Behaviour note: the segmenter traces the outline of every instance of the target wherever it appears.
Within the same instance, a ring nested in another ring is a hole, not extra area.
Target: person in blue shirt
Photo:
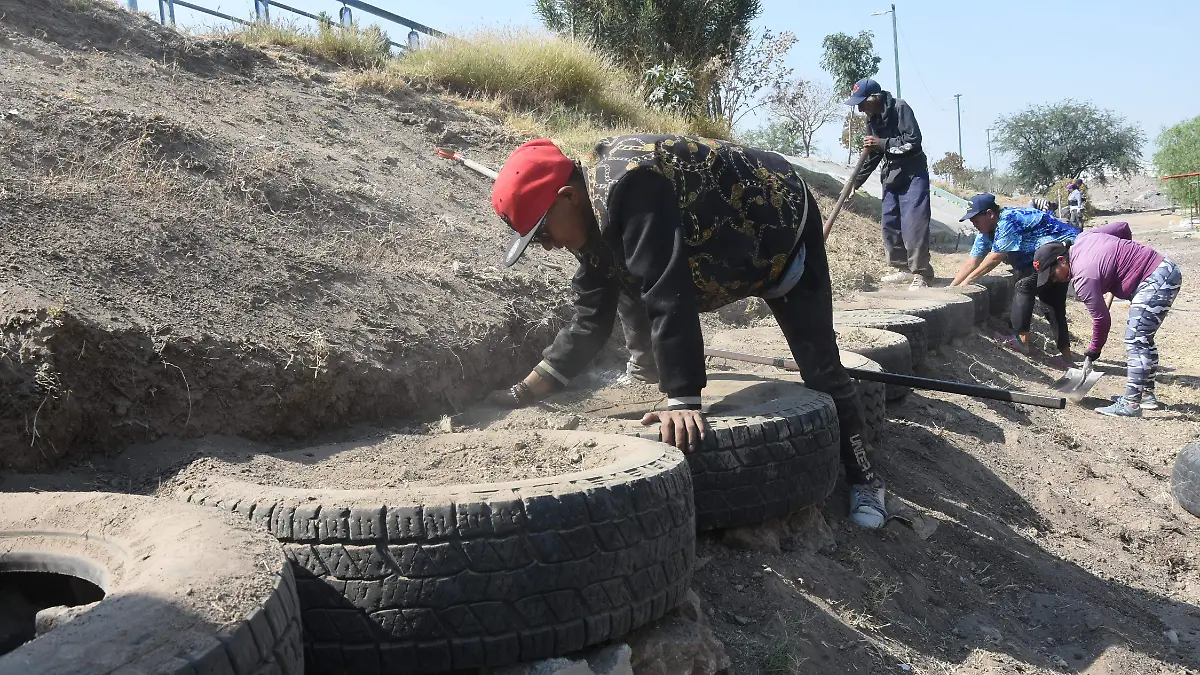
[[[1029,354],[1029,337],[1035,296],[1047,306],[1046,318],[1054,328],[1062,366],[1072,366],[1076,356],[1071,352],[1066,313],[1067,282],[1053,282],[1037,287],[1033,258],[1035,251],[1044,244],[1052,242],[1073,242],[1081,230],[1059,220],[1045,211],[1033,208],[1000,208],[992,194],[979,194],[971,199],[969,209],[960,221],[970,220],[978,232],[968,259],[961,267],[951,285],[956,286],[968,284],[989,273],[1002,262],[1010,263],[1018,280],[1014,292],[1010,317],[1014,333],[1005,340],[1008,345],[1024,354]]]

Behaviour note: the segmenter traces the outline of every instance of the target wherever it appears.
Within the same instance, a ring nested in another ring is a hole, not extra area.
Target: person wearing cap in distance
[[[667,395],[667,410],[646,413],[642,424],[659,423],[662,441],[693,452],[709,434],[701,410],[701,393],[706,384],[704,346],[699,314],[754,295],[765,299],[777,319],[807,385],[834,398],[841,430],[841,455],[851,486],[850,517],[862,527],[880,528],[886,520],[884,484],[872,468],[863,434],[863,404],[840,359],[833,328],[831,283],[818,206],[804,182],[782,156],[722,141],[669,135],[640,134],[601,140],[584,165],[570,160],[548,139],[533,140],[516,149],[500,170],[491,196],[495,211],[514,231],[504,262],[512,266],[531,244],[570,250],[581,263],[573,278],[574,316],[544,352],[544,360],[510,390],[492,393],[492,401],[516,407],[530,404],[567,384],[587,367],[610,336],[622,292],[644,304],[660,389]]]
[[[861,187],[881,163],[883,241],[887,264],[899,271],[882,278],[887,283],[899,283],[911,280],[910,290],[927,288],[935,275],[930,262],[930,224],[931,214],[929,174],[926,156],[922,147],[922,134],[912,110],[904,100],[895,98],[872,79],[866,78],[856,83],[844,104],[854,106],[867,115],[867,134],[864,139],[864,148],[872,151],[857,175],[853,177],[855,190]]]
[[[1084,211],[1085,201],[1082,191],[1083,179],[1076,179],[1068,184],[1067,189],[1068,195],[1067,199],[1070,224],[1078,229],[1082,229],[1082,216]]]
[[[1099,357],[1107,339],[1111,323],[1110,311],[1103,297],[1106,292],[1131,302],[1124,339],[1128,362],[1127,385],[1124,395],[1114,397],[1113,404],[1096,410],[1099,414],[1121,417],[1140,417],[1143,409],[1154,410],[1161,407],[1155,396],[1155,380],[1159,358],[1154,336],[1181,289],[1182,274],[1177,265],[1150,247],[1134,241],[1128,223],[1117,222],[1083,232],[1069,249],[1054,243],[1043,245],[1035,254],[1039,284],[1071,281],[1079,298],[1092,316],[1093,329],[1091,342],[1086,352],[1083,367],[1085,374]]]
[[[1076,357],[1071,351],[1066,312],[1067,282],[1057,282],[1038,286],[1033,267],[1033,253],[1042,245],[1053,241],[1070,242],[1078,236],[1079,230],[1055,218],[1047,212],[1032,208],[1002,208],[997,205],[994,195],[984,193],[974,196],[966,213],[959,221],[969,220],[978,231],[971,252],[952,282],[952,286],[969,284],[990,272],[1002,262],[1008,261],[1018,278],[1010,310],[1010,320],[1014,334],[1005,338],[1005,343],[1026,356],[1029,352],[1029,340],[1035,296],[1047,306],[1046,319],[1057,329],[1056,341],[1060,354],[1059,367],[1071,367]]]

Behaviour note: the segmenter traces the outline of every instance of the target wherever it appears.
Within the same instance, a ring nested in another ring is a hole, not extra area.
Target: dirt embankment
[[[358,421],[425,417],[455,411],[484,391],[526,372],[557,327],[566,298],[565,258],[540,256],[513,272],[495,269],[506,237],[490,215],[488,182],[433,155],[435,144],[457,144],[494,165],[517,140],[492,120],[464,111],[420,86],[385,97],[357,93],[339,85],[340,71],[328,64],[287,53],[267,53],[226,42],[191,39],[107,3],[54,0],[39,4],[0,1],[0,165],[0,211],[7,226],[0,261],[0,466],[25,469],[51,465],[66,455],[169,435],[236,434],[261,439],[305,434]]]

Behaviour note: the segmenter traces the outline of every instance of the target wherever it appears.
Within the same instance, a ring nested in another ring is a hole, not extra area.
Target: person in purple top
[[[1111,324],[1109,310],[1103,298],[1105,293],[1131,301],[1124,341],[1128,362],[1128,382],[1124,396],[1115,397],[1112,405],[1096,409],[1102,415],[1125,417],[1140,417],[1143,409],[1157,409],[1159,405],[1154,393],[1158,359],[1155,335],[1180,290],[1183,275],[1177,265],[1150,247],[1133,241],[1129,223],[1117,222],[1083,232],[1069,248],[1057,242],[1044,245],[1036,251],[1034,261],[1039,285],[1072,280],[1077,296],[1086,306],[1093,319],[1092,340],[1086,352],[1083,367],[1086,372],[1098,358],[1105,344]]]

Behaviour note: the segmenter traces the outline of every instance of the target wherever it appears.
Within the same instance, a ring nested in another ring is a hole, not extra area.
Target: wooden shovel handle
[[[870,153],[870,149],[864,148],[860,154],[858,159],[837,200],[823,228],[823,237],[827,240],[834,222],[839,213],[850,194],[854,189],[854,184],[858,174]]]

